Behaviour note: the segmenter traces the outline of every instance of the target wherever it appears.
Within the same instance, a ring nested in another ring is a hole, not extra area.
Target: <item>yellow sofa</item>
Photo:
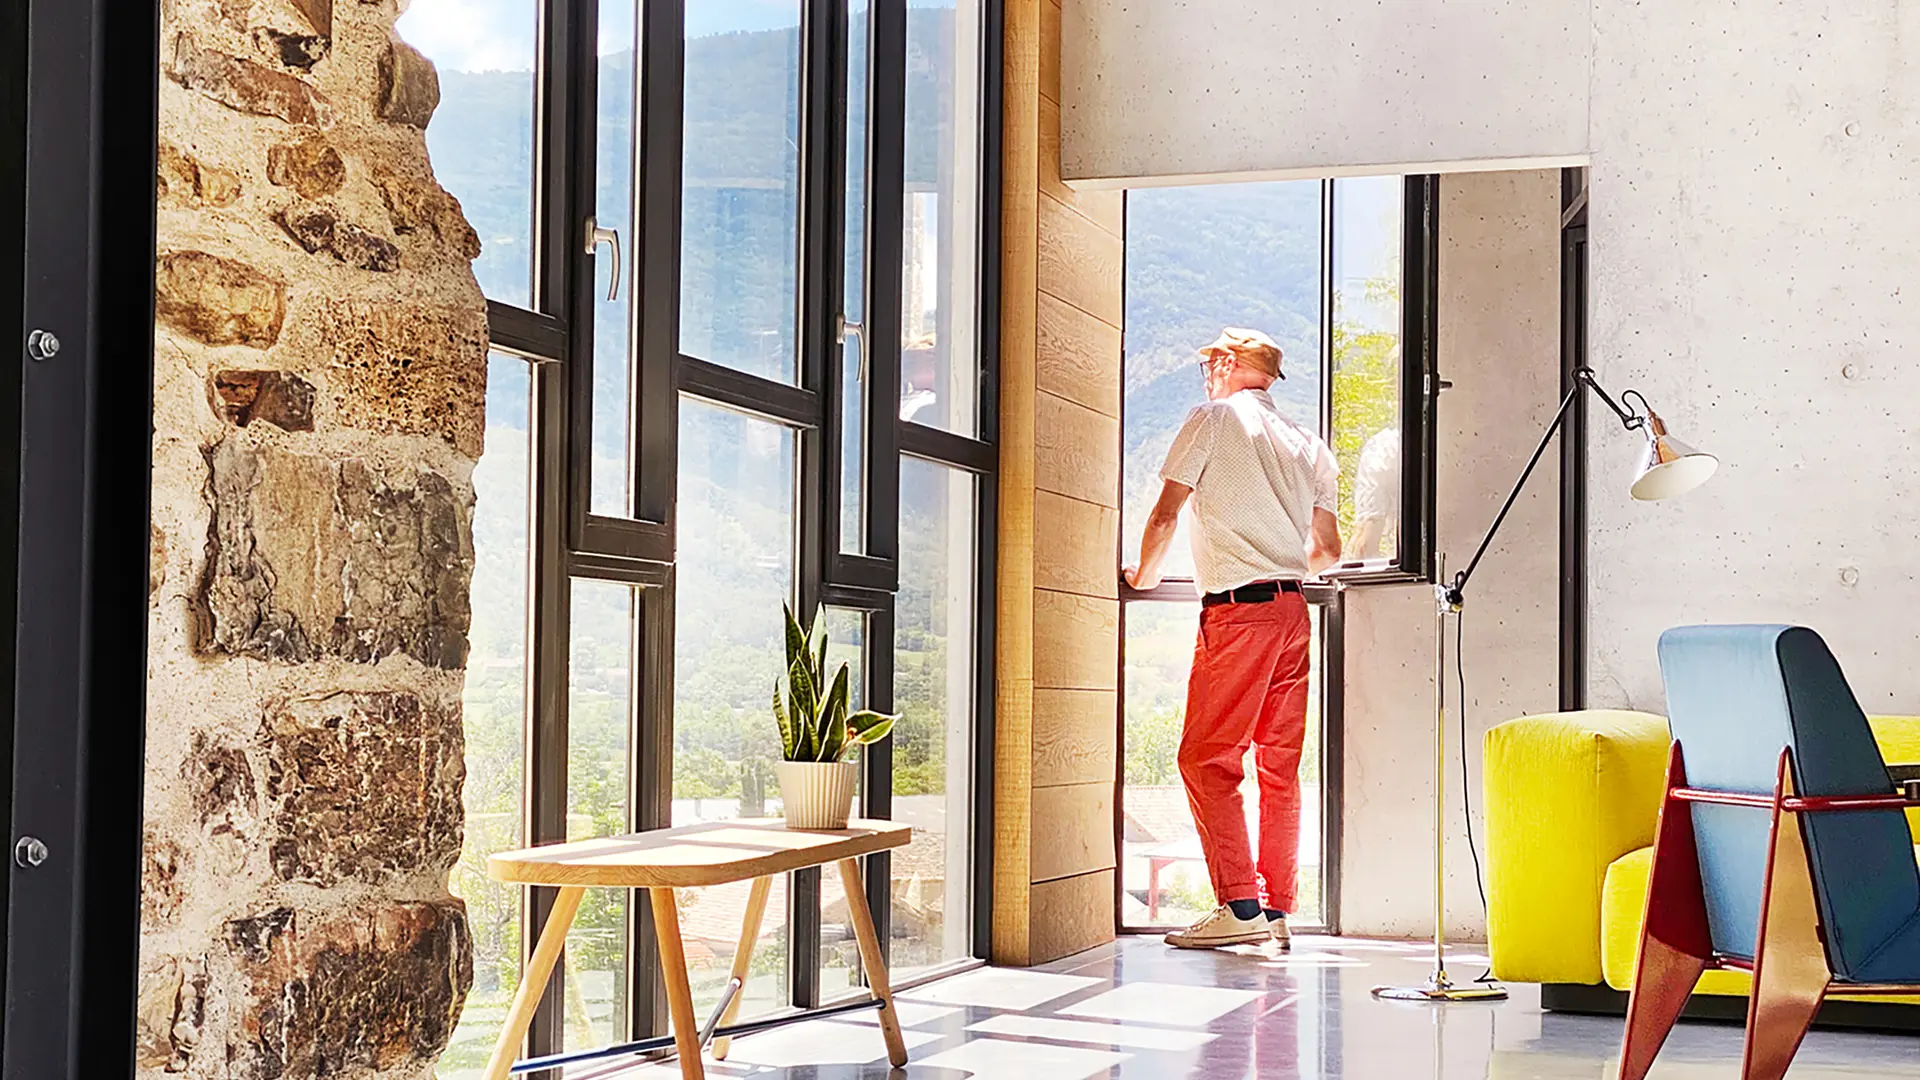
[[[1665,718],[1641,712],[1590,710],[1519,718],[1491,729],[1484,740],[1484,780],[1489,949],[1495,977],[1509,981],[1547,984],[1542,1004],[1579,1011],[1618,1009],[1632,981],[1658,811],[1664,787],[1669,741]],[[1880,998],[1862,1008],[1829,1008],[1828,1021],[1908,1028],[1920,1025],[1920,995],[1912,998]],[[1891,763],[1920,763],[1920,717],[1885,716],[1869,718],[1884,758]],[[1727,998],[1747,996],[1747,974],[1712,970],[1701,978],[1696,994]],[[1721,1003],[1702,997],[1697,1012],[1706,1015],[1741,1015]],[[1920,836],[1920,810],[1909,810],[1909,824]]]

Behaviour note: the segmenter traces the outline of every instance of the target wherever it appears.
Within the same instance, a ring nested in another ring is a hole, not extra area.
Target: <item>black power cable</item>
[[[1470,780],[1468,771],[1469,757],[1467,747],[1466,692],[1464,673],[1464,629],[1463,612],[1456,610],[1456,672],[1459,691],[1457,710],[1459,715],[1460,743],[1460,768],[1464,818],[1469,849],[1474,863],[1476,883],[1485,919],[1488,909],[1483,871],[1474,834]],[[1485,983],[1494,982],[1490,968],[1474,982]]]

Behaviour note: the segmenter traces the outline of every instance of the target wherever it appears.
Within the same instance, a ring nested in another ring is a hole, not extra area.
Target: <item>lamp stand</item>
[[[1375,998],[1434,1002],[1504,1000],[1509,996],[1506,988],[1493,984],[1455,985],[1446,968],[1444,865],[1446,825],[1446,720],[1444,704],[1446,680],[1446,636],[1448,615],[1458,617],[1464,600],[1456,589],[1445,583],[1443,555],[1438,576],[1443,583],[1435,586],[1435,643],[1434,752],[1435,810],[1434,851],[1434,966],[1425,984],[1416,986],[1377,986],[1371,991]]]

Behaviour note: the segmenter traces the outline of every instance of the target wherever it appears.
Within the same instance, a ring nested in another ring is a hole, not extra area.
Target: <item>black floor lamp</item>
[[[1619,417],[1626,430],[1643,432],[1647,443],[1628,491],[1635,500],[1661,500],[1682,494],[1704,483],[1717,470],[1718,460],[1673,438],[1640,393],[1630,389],[1621,395],[1622,400],[1638,399],[1639,411],[1621,406],[1598,385],[1591,368],[1581,367],[1573,372],[1574,383],[1467,566],[1447,581],[1442,563],[1436,584],[1435,799],[1435,895],[1434,968],[1424,986],[1375,986],[1373,995],[1382,999],[1431,1001],[1498,1000],[1507,998],[1507,991],[1496,984],[1455,985],[1446,971],[1444,922],[1445,914],[1444,856],[1445,842],[1445,646],[1447,617],[1463,610],[1465,587],[1577,397],[1589,388]]]

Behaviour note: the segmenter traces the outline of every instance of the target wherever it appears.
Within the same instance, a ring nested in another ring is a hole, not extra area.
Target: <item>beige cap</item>
[[[1199,351],[1209,357],[1225,353],[1255,369],[1278,378],[1286,378],[1281,370],[1282,350],[1269,336],[1258,330],[1236,327],[1226,327],[1214,341]]]

